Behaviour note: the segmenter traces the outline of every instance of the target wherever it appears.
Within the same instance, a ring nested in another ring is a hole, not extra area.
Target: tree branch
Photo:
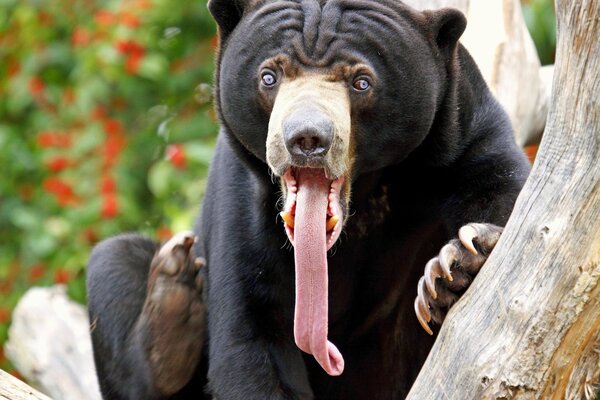
[[[51,400],[51,399],[9,374],[1,370],[0,371],[0,400]]]

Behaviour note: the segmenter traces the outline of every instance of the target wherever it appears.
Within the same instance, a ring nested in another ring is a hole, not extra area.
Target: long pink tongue
[[[294,327],[295,340],[298,347],[307,353],[312,354],[325,371],[330,375],[335,376],[340,375],[344,368],[344,361],[340,352],[332,343],[327,340],[328,326],[328,276],[326,250],[326,222],[330,182],[326,179],[323,170],[311,169],[299,169],[296,174],[296,178],[298,185],[294,227],[294,239],[296,278],[296,297]]]

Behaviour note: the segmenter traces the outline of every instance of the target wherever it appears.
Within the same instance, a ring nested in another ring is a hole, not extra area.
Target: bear
[[[181,232],[162,245],[132,233],[107,239],[95,247],[88,262],[87,284],[94,356],[102,394],[105,399],[400,399],[406,396],[433,343],[434,335],[449,308],[468,287],[499,238],[531,166],[514,142],[510,121],[489,90],[472,58],[458,41],[466,26],[465,16],[451,8],[419,12],[396,0],[210,0],[208,6],[217,24],[220,41],[215,76],[215,105],[221,124],[201,212],[192,232]]]

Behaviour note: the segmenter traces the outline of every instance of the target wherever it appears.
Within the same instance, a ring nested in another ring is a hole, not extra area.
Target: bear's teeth
[[[279,213],[281,217],[285,223],[285,224],[291,228],[295,227],[294,226],[294,216],[288,211],[283,211]]]
[[[339,217],[334,215],[335,216],[331,216],[327,221],[326,228],[326,232],[333,230],[339,221]]]
[[[294,228],[294,221],[295,219],[292,213],[288,211],[281,211],[280,215],[286,225],[291,228]],[[326,226],[326,232],[329,232],[333,230],[339,221],[339,217],[335,215],[333,215],[327,219]]]

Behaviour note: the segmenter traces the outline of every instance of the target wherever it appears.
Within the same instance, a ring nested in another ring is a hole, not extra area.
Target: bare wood
[[[9,374],[1,370],[0,371],[0,400],[51,400],[50,398],[41,393]]]
[[[431,353],[408,398],[416,399],[590,399],[597,390],[600,371],[600,78],[600,4],[595,0],[557,0],[558,42],[553,96],[548,125],[536,162],[504,233],[486,265],[464,297],[451,310]]]
[[[19,302],[13,313],[13,321],[9,330],[9,339],[5,346],[7,356],[23,376],[33,385],[54,398],[62,400],[100,400],[100,394],[93,361],[88,317],[85,308],[69,299],[64,286],[60,285],[48,288],[30,288]]]
[[[444,7],[452,7],[461,10],[468,18],[467,28],[461,39],[461,43],[467,48],[477,63],[490,88],[508,113],[512,123],[517,143],[522,146],[527,144],[538,143],[545,125],[548,108],[548,100],[543,79],[540,75],[540,62],[533,42],[526,27],[522,14],[519,0],[403,0],[408,4],[418,9],[434,9]]]

